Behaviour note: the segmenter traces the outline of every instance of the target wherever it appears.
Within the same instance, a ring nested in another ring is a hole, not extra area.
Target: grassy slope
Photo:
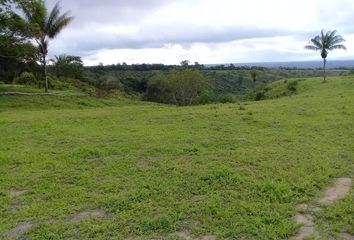
[[[16,111],[21,110],[32,110],[75,109],[95,108],[104,107],[113,107],[130,105],[139,103],[137,102],[126,99],[121,93],[117,92],[111,94],[110,97],[104,98],[96,98],[89,96],[86,94],[73,89],[65,91],[56,90],[49,93],[55,95],[51,96],[46,96],[42,95],[34,96],[1,96],[2,92],[36,93],[43,94],[44,90],[27,86],[3,84],[0,83],[0,112],[12,110]]]
[[[220,238],[255,239],[283,239],[293,234],[298,227],[292,221],[298,203],[310,201],[337,176],[354,176],[353,170],[354,152],[353,130],[354,110],[354,77],[330,78],[328,83],[322,84],[320,79],[309,79],[298,83],[298,95],[260,102],[244,103],[242,109],[238,104],[212,105],[181,108],[151,104],[120,105],[116,107],[105,107],[100,102],[87,107],[74,103],[63,109],[53,109],[72,100],[61,100],[55,97],[59,106],[51,106],[53,97],[37,100],[16,97],[17,105],[9,107],[15,97],[0,97],[0,232],[8,231],[22,221],[33,221],[34,227],[26,234],[32,239],[92,238],[105,239],[115,239],[138,236],[145,238],[174,238],[171,234],[180,231],[189,231],[193,236],[215,235]],[[324,213],[318,214],[317,219],[325,233],[345,230],[353,234],[353,195],[345,200],[327,209]],[[73,214],[90,209],[103,209],[108,215],[104,218],[91,218],[78,222],[69,221]],[[10,189],[27,190],[15,204],[10,195]],[[43,103],[38,109],[34,107],[38,101]],[[17,203],[19,210],[12,210]]]

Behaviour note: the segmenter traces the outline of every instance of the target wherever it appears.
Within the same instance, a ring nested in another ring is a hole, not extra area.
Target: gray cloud
[[[154,19],[156,13],[164,7],[179,5],[186,7],[196,7],[205,2],[198,0],[60,0],[63,11],[70,10],[72,15],[75,16],[74,22],[55,40],[50,44],[50,54],[55,55],[63,53],[81,56],[92,56],[101,50],[110,49],[129,49],[162,48],[170,44],[177,44],[187,48],[196,43],[205,43],[211,47],[216,44],[248,39],[267,38],[282,36],[290,36],[302,45],[306,43],[309,39],[319,33],[319,25],[323,24],[326,29],[338,29],[340,34],[349,34],[354,33],[352,12],[354,11],[354,5],[350,4],[351,0],[329,0],[319,6],[314,15],[314,23],[310,22],[304,31],[292,30],[291,23],[288,31],[283,25],[271,27],[265,25],[261,28],[254,24],[230,22],[227,26],[219,26],[212,21],[224,16],[222,12],[217,12],[208,19],[201,21],[197,19],[186,19],[182,12],[176,12],[176,16],[180,15],[180,19]],[[242,40],[242,46],[246,48],[256,48],[257,44]],[[55,4],[57,0],[46,0],[50,9]],[[267,60],[271,54],[259,52],[259,56],[263,56]],[[270,11],[269,16],[272,19],[272,6],[264,11]],[[281,56],[276,51],[272,53],[285,59],[285,54]],[[336,16],[333,15],[334,9],[338,9]],[[235,8],[235,15],[239,14]],[[338,5],[337,1],[344,2]],[[178,9],[183,12],[183,7]],[[262,23],[262,19],[258,20]]]
[[[86,25],[90,25],[93,23],[100,24],[115,24],[113,23],[122,24],[131,24],[141,20],[152,11],[165,5],[175,1],[176,0],[61,0],[59,2],[63,11],[70,11],[73,16],[75,16],[75,20],[72,27],[82,27]],[[58,0],[47,0],[48,6],[50,10]]]
[[[131,49],[154,48],[159,48],[163,47],[167,44],[180,44],[186,46],[189,44],[198,43],[214,43],[227,42],[245,39],[261,38],[279,36],[284,36],[290,34],[289,32],[275,29],[267,29],[247,28],[237,26],[233,27],[217,28],[206,26],[183,25],[172,28],[168,26],[151,26],[140,29],[135,34],[130,34],[106,32],[100,32],[100,29],[85,30],[67,31],[63,37],[67,41],[58,44],[64,49],[71,52],[81,50],[79,51],[88,52],[103,49]]]

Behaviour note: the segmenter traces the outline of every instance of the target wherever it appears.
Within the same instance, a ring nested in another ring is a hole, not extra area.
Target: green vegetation
[[[0,0],[0,75],[0,79],[6,81],[11,81],[22,72],[27,71],[35,72],[37,70],[38,49],[28,40],[33,35],[33,28],[26,23],[18,14],[16,9],[32,2],[31,0],[26,1],[20,0]]]
[[[328,206],[324,211],[316,215],[317,220],[320,224],[320,228],[325,234],[325,236],[334,235],[338,237],[340,232],[345,232],[353,236],[354,236],[354,203],[353,190],[350,195],[340,202],[332,206]]]
[[[196,70],[191,70],[188,69],[184,70],[176,70],[172,71],[165,75],[160,73],[154,76],[148,83],[146,94],[146,99],[152,101],[170,104],[174,104],[178,106],[186,106],[195,104],[199,102],[198,98],[209,89],[212,89],[212,83],[205,78],[200,71]]]
[[[49,40],[54,38],[72,21],[73,17],[69,16],[68,12],[61,14],[58,2],[49,13],[46,7],[44,1],[33,1],[33,3],[30,3],[24,7],[22,6],[21,10],[23,11],[25,17],[24,21],[30,26],[34,26],[35,31],[32,37],[36,42],[38,46],[39,50],[39,61],[41,62],[43,69],[43,73],[45,81],[45,91],[48,92],[47,66],[47,59],[49,44]]]
[[[320,196],[321,190],[327,187],[336,177],[345,176],[354,177],[353,166],[354,153],[353,128],[354,80],[352,76],[332,78],[324,85],[319,78],[310,79],[281,81],[269,84],[264,101],[184,107],[179,107],[106,98],[100,99],[84,95],[43,96],[16,97],[12,96],[0,96],[0,183],[0,233],[7,232],[20,224],[26,223],[32,225],[25,234],[30,239],[122,239],[126,238],[151,239],[178,239],[177,233],[198,237],[214,235],[221,239],[285,239],[295,234],[298,228],[293,219],[298,204],[308,202]],[[316,214],[315,220],[320,228],[321,236],[326,239],[343,231],[353,235],[353,193],[345,199]]]
[[[187,69],[185,65],[180,67],[174,66],[157,66],[153,65],[149,66],[139,65],[119,65],[101,66],[91,67],[85,68],[82,72],[81,80],[103,91],[119,90],[129,95],[137,96],[143,100],[180,105],[184,105],[173,99],[171,87],[171,79],[175,80],[172,82],[183,84],[181,90],[187,91],[192,89],[189,83],[194,82],[205,83],[203,84],[195,84],[198,88],[198,97],[188,104],[192,105],[221,102],[235,102],[235,100],[243,98],[255,89],[265,87],[265,84],[281,79],[294,78],[301,78],[322,76],[321,70],[291,69],[269,69],[259,68],[257,71],[257,81],[255,82],[251,74],[256,69],[244,67],[237,68],[231,67],[226,69],[219,67],[208,68],[189,66]],[[328,76],[337,76],[348,72],[344,70],[332,70],[328,72]]]

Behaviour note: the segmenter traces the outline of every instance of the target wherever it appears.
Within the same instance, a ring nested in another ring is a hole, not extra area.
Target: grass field
[[[295,234],[299,227],[293,220],[297,205],[318,198],[323,190],[337,177],[354,177],[354,76],[330,78],[326,84],[320,79],[308,79],[299,81],[295,95],[257,102],[181,107],[107,99],[101,100],[83,96],[50,96],[26,97],[0,96],[0,238],[7,239],[12,229],[21,226],[25,236],[31,239],[182,239],[192,238],[217,239],[286,239]],[[323,240],[345,231],[354,236],[354,199],[353,190],[345,199],[325,208],[314,216]],[[278,82],[275,88],[277,93],[282,82]],[[12,238],[20,236],[13,233]]]

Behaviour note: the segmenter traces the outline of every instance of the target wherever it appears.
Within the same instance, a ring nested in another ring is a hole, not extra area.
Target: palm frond
[[[20,6],[24,16],[24,18],[29,24],[36,25],[40,28],[43,29],[45,21],[45,18],[47,14],[47,11],[43,2],[39,0],[37,1],[26,2],[20,3]]]
[[[346,49],[346,48],[343,44],[339,44],[346,41],[344,39],[341,35],[337,35],[337,31],[336,30],[324,32],[326,31],[322,30],[321,31],[320,35],[319,35],[314,38],[310,40],[310,44],[304,48],[311,50],[321,51],[321,55],[323,58],[327,57],[328,51],[336,49]]]
[[[336,37],[336,35],[337,31],[335,30],[331,31],[328,32],[329,36],[329,39],[334,39],[332,38]]]
[[[340,43],[345,42],[345,38],[344,40],[343,37],[339,35],[337,36],[336,36],[332,39],[331,44],[331,45],[335,45]]]
[[[317,47],[312,45],[308,45],[304,47],[306,48],[305,49],[311,50],[318,51],[321,49]]]
[[[320,36],[316,36],[316,37],[310,40],[310,44],[320,49],[324,48],[323,47]]]
[[[329,50],[341,49],[346,50],[348,49],[343,45],[339,44],[338,45],[334,45],[329,48]]]
[[[45,20],[47,13],[47,11],[45,7],[44,3],[43,3],[39,1],[35,1],[33,5],[31,20],[31,23],[36,24],[38,24],[41,29],[43,29],[45,24]]]
[[[48,31],[47,33],[49,38],[54,38],[57,34],[58,36],[59,32],[73,20],[73,17],[71,16],[69,16],[69,12],[67,12],[60,16],[55,19],[54,20],[50,26],[48,26]]]
[[[47,33],[50,29],[50,28],[53,24],[54,21],[58,18],[60,14],[60,10],[59,3],[56,3],[54,7],[50,13],[46,20],[46,24],[44,25],[46,25],[44,31]]]

